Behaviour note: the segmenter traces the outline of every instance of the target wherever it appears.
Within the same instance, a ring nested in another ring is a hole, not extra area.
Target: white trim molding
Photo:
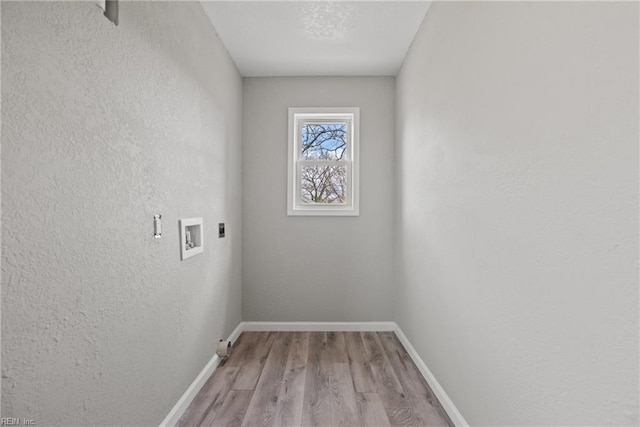
[[[228,338],[233,344],[243,331],[272,331],[276,332],[325,331],[362,332],[389,331],[394,332],[425,379],[447,414],[456,427],[470,427],[454,404],[398,325],[393,321],[373,322],[271,322],[247,321],[239,324]],[[220,357],[214,355],[161,423],[159,427],[171,427],[175,426],[190,404],[220,363]]]
[[[342,331],[347,332],[364,331],[368,332],[373,331],[395,331],[397,325],[393,322],[264,322],[248,321],[243,323],[243,331],[276,331],[291,332],[310,331],[314,332],[321,331]]]
[[[215,353],[210,360],[167,415],[160,425],[160,427],[171,427],[175,426],[188,407],[209,378],[213,373],[221,361],[220,357]],[[228,340],[234,343],[243,331],[243,323],[241,322],[230,335]]]

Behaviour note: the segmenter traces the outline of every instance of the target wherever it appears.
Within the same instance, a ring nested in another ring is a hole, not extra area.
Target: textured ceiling
[[[201,1],[204,8],[243,76],[248,76],[395,75],[425,15],[430,3],[426,1]]]

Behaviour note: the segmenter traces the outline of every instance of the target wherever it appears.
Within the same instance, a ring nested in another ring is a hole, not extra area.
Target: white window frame
[[[340,108],[289,108],[288,163],[288,216],[359,216],[359,107]],[[328,163],[347,167],[347,201],[343,204],[302,204],[301,193],[299,186],[299,171],[302,165],[309,164],[326,164]],[[347,143],[346,160],[336,161],[325,161],[299,160],[299,153],[301,149],[301,123],[311,121],[347,123]]]

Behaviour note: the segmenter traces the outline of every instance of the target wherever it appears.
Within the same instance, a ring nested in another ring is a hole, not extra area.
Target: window
[[[289,108],[289,136],[288,215],[358,215],[358,148],[359,108]]]

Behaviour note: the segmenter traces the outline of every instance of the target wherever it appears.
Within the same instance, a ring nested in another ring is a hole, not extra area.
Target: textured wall
[[[217,339],[228,335],[241,319],[240,285],[241,131],[241,79],[198,2],[120,2],[120,26],[112,25],[93,2],[2,2],[2,415],[32,418],[39,425],[158,425],[212,356]],[[180,262],[178,238],[178,218],[204,216],[205,253]],[[157,213],[164,215],[164,237],[153,239],[152,216]],[[227,239],[217,239],[218,221],[227,221]]]
[[[443,2],[433,4],[397,78],[398,264],[397,321],[470,425],[638,425],[638,29],[638,3]]]
[[[244,78],[243,209],[243,313],[246,320],[275,321],[355,321],[390,320],[392,316],[392,231],[394,104],[394,78],[326,78]],[[287,131],[288,107],[360,107],[360,217],[287,217]]]

